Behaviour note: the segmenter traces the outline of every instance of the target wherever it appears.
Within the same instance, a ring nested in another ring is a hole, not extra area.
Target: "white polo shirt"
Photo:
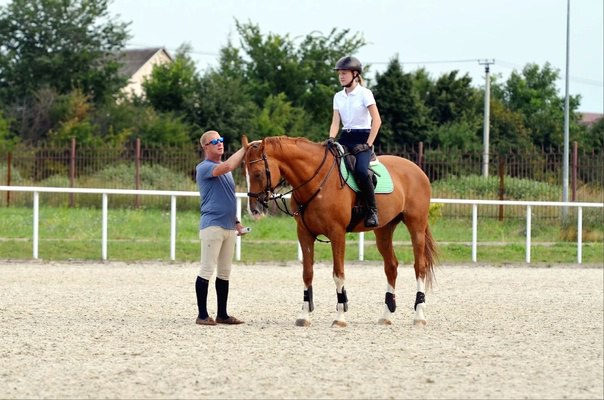
[[[373,94],[371,90],[359,84],[348,95],[344,89],[334,95],[333,104],[333,109],[338,111],[343,125],[343,129],[371,129],[371,117],[368,108],[371,104],[376,104]]]

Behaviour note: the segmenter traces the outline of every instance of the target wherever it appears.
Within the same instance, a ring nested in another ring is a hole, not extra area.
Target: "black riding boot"
[[[362,192],[365,202],[366,207],[365,224],[366,227],[375,227],[379,225],[378,217],[378,213],[376,204],[374,187],[372,180],[370,176],[368,176],[367,179],[363,179],[359,181]]]
[[[217,295],[217,318],[225,320],[229,318],[227,311],[227,305],[229,289],[229,281],[220,279],[221,278],[216,278],[215,283],[215,287]]]

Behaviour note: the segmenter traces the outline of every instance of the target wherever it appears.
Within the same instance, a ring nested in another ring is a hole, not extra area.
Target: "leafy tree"
[[[336,74],[333,69],[337,60],[346,55],[354,55],[367,43],[361,34],[357,33],[352,34],[348,29],[338,30],[334,28],[325,36],[317,32],[312,32],[303,39],[298,50],[299,67],[302,71],[302,81],[297,83],[303,89],[300,96],[296,98],[288,96],[293,105],[303,108],[315,124],[312,128],[313,133],[318,133],[323,139],[327,134],[333,111],[332,105],[333,97],[336,91],[341,90]],[[366,62],[363,66],[365,76],[372,68]]]
[[[599,152],[604,152],[604,118],[601,118],[595,122],[595,123],[585,130],[585,132],[580,138],[580,144],[583,148],[591,150],[592,149]]]
[[[474,152],[479,152],[482,147],[482,142],[476,134],[477,124],[467,121],[462,120],[443,124],[436,127],[430,132],[427,141],[432,147],[441,147],[446,150],[453,149]]]
[[[410,76],[413,81],[413,86],[415,89],[421,102],[427,105],[430,94],[434,91],[435,82],[431,78],[429,73],[423,67],[417,69],[410,73]]]
[[[476,113],[477,107],[481,100],[478,90],[471,86],[472,81],[467,73],[458,79],[458,71],[456,70],[442,75],[437,80],[427,95],[426,102],[431,111],[433,121],[438,125],[464,121],[472,124],[481,117]]]
[[[196,124],[202,132],[211,129],[218,130],[225,139],[229,145],[238,143],[242,134],[250,135],[252,131],[252,121],[259,109],[252,100],[243,72],[243,63],[239,55],[239,50],[229,45],[222,49],[221,48],[219,66],[216,70],[210,69],[200,78],[199,101],[196,117]],[[200,137],[192,138],[197,142]]]
[[[9,127],[10,124],[8,119],[4,117],[2,112],[0,109],[0,152],[8,151],[12,151],[12,150],[16,145],[19,141],[19,138],[11,134]]]
[[[130,139],[140,138],[143,143],[152,145],[171,144],[181,144],[190,143],[190,136],[200,131],[193,128],[179,117],[171,113],[160,113],[150,107],[144,107],[143,112],[138,115],[137,122],[133,129],[133,133]]]
[[[173,62],[155,66],[152,71],[150,76],[143,84],[147,101],[157,110],[163,112],[172,112],[183,115],[184,118],[192,123],[195,122],[196,109],[199,104],[198,98],[200,86],[199,79],[194,62],[188,55],[191,49],[189,45],[183,45],[178,49]]]
[[[263,108],[254,120],[254,134],[250,135],[250,139],[258,139],[265,136],[275,136],[287,134],[291,136],[303,136],[305,132],[303,130],[305,123],[304,118],[306,114],[302,109],[292,106],[283,93],[281,93],[276,96],[269,96],[266,100]],[[320,140],[321,136],[309,138],[316,140]]]
[[[128,38],[127,25],[112,18],[108,12],[108,0],[14,0],[0,9],[0,83],[0,102],[7,104],[15,103],[22,96],[30,96],[43,87],[51,88],[62,95],[78,88],[98,101],[117,92],[126,80],[118,76],[119,63],[117,59],[110,57],[123,47]]]
[[[530,134],[530,130],[524,125],[523,117],[520,113],[512,111],[506,107],[501,101],[496,98],[491,98],[490,105],[490,126],[489,128],[490,148],[492,152],[506,153],[512,151],[523,149],[529,149],[532,145]]]
[[[421,100],[418,88],[414,86],[415,81],[412,75],[404,73],[397,56],[390,61],[385,73],[376,75],[376,85],[373,89],[383,123],[378,136],[378,143],[384,143],[405,145],[414,145],[418,142],[425,140],[430,127],[429,111]]]
[[[293,106],[304,110],[309,115],[304,119],[307,126],[302,130],[311,135],[325,136],[331,120],[332,108],[332,99],[335,92],[340,89],[333,68],[337,60],[344,55],[353,54],[367,42],[358,34],[350,36],[350,31],[333,29],[327,36],[314,32],[303,38],[299,46],[288,35],[282,36],[274,34],[262,35],[259,26],[250,23],[242,24],[237,21],[237,29],[240,36],[241,48],[246,57],[240,59],[240,71],[245,79],[245,90],[258,108],[264,107],[265,101],[269,96],[275,96],[283,93]]]
[[[535,64],[527,64],[521,73],[514,71],[507,80],[502,91],[504,104],[512,111],[522,114],[525,126],[530,129],[531,138],[535,145],[544,147],[559,146],[563,145],[564,109],[564,97],[559,97],[556,82],[559,78],[559,71],[554,68],[547,62],[542,68]],[[577,124],[578,118],[576,111],[580,103],[580,96],[570,96],[569,101],[571,120],[571,137],[576,137],[579,130]]]
[[[53,116],[53,110],[55,109],[59,96],[55,89],[48,87],[42,87],[35,90],[31,96],[23,98],[7,107],[7,115],[11,117],[14,121],[14,134],[26,142],[35,142],[46,139],[49,131],[56,127],[56,121]]]
[[[69,143],[73,137],[81,144],[102,144],[102,140],[96,135],[96,128],[91,122],[90,117],[94,110],[89,98],[79,90],[75,90],[68,94],[59,96],[52,110],[53,119],[57,121],[56,129],[52,129],[47,133],[52,142],[59,143]]]

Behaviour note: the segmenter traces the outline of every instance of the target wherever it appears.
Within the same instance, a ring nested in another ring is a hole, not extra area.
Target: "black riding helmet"
[[[362,74],[362,65],[360,61],[355,57],[350,56],[346,56],[339,59],[335,65],[334,70],[346,70],[355,71],[359,73],[357,74]]]

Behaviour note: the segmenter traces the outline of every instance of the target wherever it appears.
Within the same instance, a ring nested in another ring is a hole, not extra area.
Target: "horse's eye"
[[[262,177],[262,175],[260,171],[256,171],[253,175],[253,178],[257,180],[260,180]]]

